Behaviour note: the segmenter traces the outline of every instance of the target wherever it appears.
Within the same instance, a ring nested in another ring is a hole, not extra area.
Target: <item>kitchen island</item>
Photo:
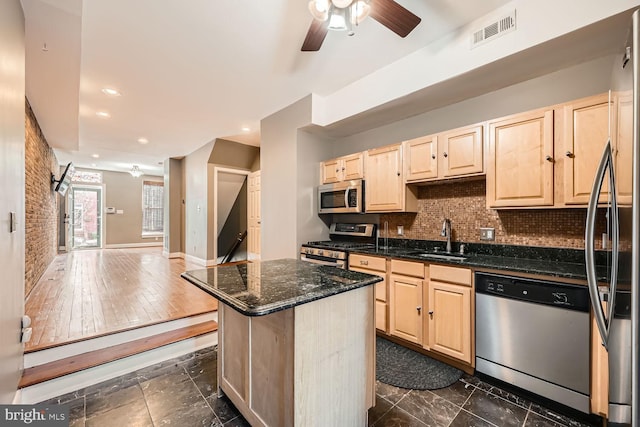
[[[380,281],[380,277],[289,259],[284,259],[189,271],[181,276],[220,300],[218,316],[218,386],[253,426],[320,426],[335,425],[366,426],[367,410],[375,404],[375,334],[374,317],[375,297],[373,284]]]

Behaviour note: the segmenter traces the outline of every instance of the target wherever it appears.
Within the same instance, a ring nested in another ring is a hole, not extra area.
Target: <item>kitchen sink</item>
[[[433,252],[429,252],[417,251],[409,253],[409,255],[418,257],[426,259],[431,259],[451,261],[464,261],[468,258],[466,256],[459,254],[451,253]]]

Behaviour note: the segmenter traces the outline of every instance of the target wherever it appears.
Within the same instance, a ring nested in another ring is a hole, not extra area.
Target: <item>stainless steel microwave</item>
[[[360,213],[364,212],[364,180],[352,180],[330,184],[322,185],[318,187],[318,213]]]

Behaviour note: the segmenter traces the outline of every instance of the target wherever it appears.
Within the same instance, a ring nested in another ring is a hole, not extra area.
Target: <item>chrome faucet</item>
[[[450,220],[445,218],[443,222],[441,233],[441,236],[447,238],[446,249],[446,253],[451,253],[452,249],[451,244],[451,222]]]

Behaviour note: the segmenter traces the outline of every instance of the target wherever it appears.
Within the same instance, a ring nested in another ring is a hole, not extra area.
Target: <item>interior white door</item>
[[[260,200],[261,194],[260,175],[260,171],[257,171],[250,174],[248,178],[248,189],[247,193],[248,197],[247,210],[248,213],[247,218],[248,222],[247,227],[247,235],[248,243],[247,248],[249,260],[259,259],[260,255],[261,237],[260,239],[261,227],[261,211]]]

